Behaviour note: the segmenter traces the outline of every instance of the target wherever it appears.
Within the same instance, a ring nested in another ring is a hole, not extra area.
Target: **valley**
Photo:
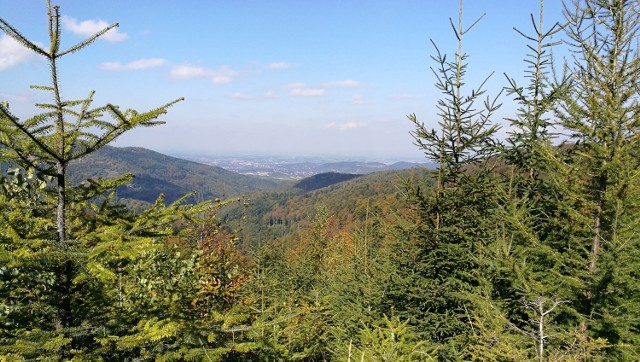
[[[112,178],[130,172],[135,176],[133,181],[117,189],[119,199],[131,202],[148,204],[155,201],[159,194],[163,194],[167,202],[172,202],[191,192],[197,195],[191,202],[219,198],[232,198],[260,191],[268,191],[290,187],[305,191],[311,191],[359,175],[422,168],[429,165],[405,162],[386,163],[361,161],[338,161],[319,158],[310,158],[236,157],[193,157],[189,160],[170,156],[139,147],[116,147],[108,146],[70,165],[70,179],[75,185],[87,179]],[[312,177],[321,174],[326,176],[318,178]]]
[[[353,230],[365,220],[367,213],[392,216],[392,211],[402,208],[400,193],[403,183],[428,179],[426,169],[419,164],[403,162],[387,164],[379,162],[351,161],[337,161],[317,158],[304,160],[292,158],[198,158],[196,162],[169,156],[143,148],[131,147],[121,148],[108,146],[71,165],[70,176],[74,183],[93,178],[112,178],[131,171],[135,177],[131,182],[117,188],[117,200],[133,210],[140,211],[151,205],[161,193],[169,204],[191,192],[196,192],[194,196],[184,201],[192,203],[219,198],[228,202],[216,213],[221,221],[219,227],[237,235],[240,247],[247,251],[274,239],[290,237],[306,229],[321,209],[337,223],[335,227],[346,230]]]
[[[357,174],[365,174],[382,171],[407,169],[417,167],[434,168],[434,163],[387,160],[380,161],[362,160],[349,160],[326,157],[265,156],[258,155],[228,156],[185,155],[181,157],[191,161],[218,167],[245,175],[250,175],[281,180],[298,180],[321,173],[331,172]]]
[[[230,4],[235,2],[164,3],[160,6],[65,4],[65,12],[47,0],[48,41],[30,29],[37,19],[31,6],[0,6],[0,72],[12,67],[0,92],[0,361],[640,361],[640,62],[640,1],[539,1],[538,18],[518,2],[500,4],[486,25],[475,26],[486,14],[480,2],[459,7],[457,22],[442,12],[450,5],[364,4],[309,2]],[[517,42],[494,36],[514,29],[524,62],[513,62]],[[122,15],[123,27],[94,17],[95,7],[105,11],[105,19]],[[480,29],[477,46],[461,45],[472,27]],[[139,146],[209,154],[165,155]],[[438,24],[453,32],[448,44],[439,39]],[[98,50],[78,59],[75,54],[91,44]],[[418,74],[426,71],[434,85],[430,92]],[[162,126],[142,135],[135,129]],[[3,18],[18,14],[16,26]],[[489,62],[468,53],[485,53]]]

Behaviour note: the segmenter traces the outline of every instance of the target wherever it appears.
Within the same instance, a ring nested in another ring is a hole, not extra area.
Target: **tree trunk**
[[[591,256],[588,268],[588,272],[592,273],[595,271],[597,259],[599,255],[601,246],[602,216],[605,204],[605,195],[607,191],[607,185],[609,181],[608,175],[605,172],[597,176],[595,188],[597,193],[596,208],[594,216],[593,231],[594,234],[592,239],[591,248]]]
[[[66,171],[65,166],[62,162],[58,162],[56,165],[57,193],[58,202],[57,203],[57,228],[58,240],[62,249],[67,251],[69,247],[67,244],[66,229],[66,196],[65,177]]]
[[[73,318],[72,313],[72,281],[74,277],[74,265],[73,261],[69,259],[69,256],[65,255],[65,260],[62,261],[57,271],[57,281],[60,295],[58,302],[57,321],[56,323],[58,328],[67,328],[71,326]],[[57,195],[57,233],[60,250],[63,253],[67,253],[70,249],[67,238],[66,213],[67,195],[65,182],[66,168],[63,162],[56,163]]]

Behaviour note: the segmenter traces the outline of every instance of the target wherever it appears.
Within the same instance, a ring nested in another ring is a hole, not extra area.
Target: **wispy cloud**
[[[337,129],[340,131],[344,131],[363,127],[367,124],[363,122],[354,122],[338,123],[332,122],[325,125],[325,128],[330,129]]]
[[[8,69],[22,63],[27,62],[36,58],[36,55],[27,48],[10,37],[6,35],[2,35],[0,38],[0,70]]]
[[[400,93],[402,94],[395,94],[391,96],[392,99],[401,100],[417,100],[423,98],[423,96],[422,95],[414,94]]]
[[[324,89],[315,88],[317,89],[310,88],[312,89],[295,88],[290,90],[290,94],[296,96],[322,96],[326,93]]]
[[[158,58],[149,58],[145,59],[141,59],[133,61],[128,63],[112,62],[108,62],[100,64],[100,68],[105,70],[116,71],[127,71],[140,70],[154,67],[158,67],[163,65],[167,63],[166,59]]]
[[[75,34],[87,37],[93,35],[111,25],[105,21],[99,19],[93,20],[78,21],[77,19],[67,16],[62,16],[62,24],[65,29],[70,31]],[[116,28],[113,28],[103,35],[100,38],[112,42],[119,42],[124,40],[129,36],[125,33],[121,32]]]
[[[356,105],[362,105],[366,103],[365,97],[361,95],[357,95],[352,98],[352,103]]]
[[[25,94],[7,93],[0,92],[0,101],[7,101],[10,103],[24,103],[29,101],[30,99],[29,95]]]
[[[226,66],[223,66],[217,69],[209,69],[201,67],[186,65],[180,65],[172,68],[170,72],[170,76],[175,79],[205,78],[209,78],[213,83],[220,84],[226,84],[232,82],[240,73]]]
[[[296,96],[321,96],[325,95],[325,87],[359,87],[360,83],[356,81],[352,80],[342,80],[340,81],[332,81],[314,85],[310,85],[305,83],[299,82],[291,83],[284,85],[284,88],[289,89],[290,94]]]
[[[302,88],[306,87],[306,84],[301,82],[293,82],[295,83],[291,83],[284,85],[284,88],[291,89]]]
[[[238,92],[235,93],[230,96],[233,99],[245,101],[248,100],[256,100],[267,99],[276,98],[277,94],[273,91],[268,91],[261,95],[248,95]]]
[[[342,80],[338,81],[331,81],[323,84],[324,86],[331,87],[359,87],[360,85],[361,84],[357,81],[351,80]]]
[[[288,69],[294,67],[294,64],[283,62],[274,62],[276,63],[271,63],[266,65],[266,68],[270,70],[281,70]]]
[[[291,83],[284,85],[284,88],[289,89],[289,93],[294,96],[322,96],[325,94],[325,90],[321,88],[310,88],[307,84],[300,82],[294,82],[296,83]]]

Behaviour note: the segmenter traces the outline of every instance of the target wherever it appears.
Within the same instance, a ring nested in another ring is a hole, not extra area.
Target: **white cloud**
[[[233,93],[230,97],[237,100],[248,100],[267,99],[271,99],[277,97],[277,94],[273,91],[268,91],[261,95],[253,96],[255,95],[246,95],[239,92]]]
[[[105,21],[97,19],[98,20],[91,20],[79,21],[74,18],[67,16],[62,16],[62,24],[65,29],[70,31],[75,34],[87,37],[91,36],[100,31],[108,27],[110,24]],[[110,42],[119,42],[124,40],[129,36],[125,33],[120,32],[117,28],[113,28],[103,35],[102,34],[101,38]]]
[[[354,122],[338,123],[332,122],[326,125],[325,124],[325,128],[330,129],[339,129],[337,130],[343,131],[364,127],[366,124],[362,122]]]
[[[344,80],[340,81],[333,81],[325,83],[324,85],[330,87],[359,87],[360,85],[361,84],[357,81],[351,80]]]
[[[166,64],[166,60],[161,58],[148,58],[146,59],[141,59],[133,61],[128,63],[112,62],[108,62],[100,64],[100,68],[105,70],[116,71],[125,71],[140,70],[155,67],[161,66]]]
[[[208,71],[204,68],[185,65],[180,65],[182,66],[177,66],[173,67],[170,73],[170,76],[177,79],[183,79],[203,77],[208,77]]]
[[[291,83],[284,85],[284,88],[291,89],[299,88],[303,88],[306,86],[305,83],[299,82],[294,82],[296,83]]]
[[[323,89],[311,89],[293,88],[295,89],[291,89],[290,94],[296,96],[321,96],[325,94],[325,90]]]
[[[325,89],[322,87],[359,87],[360,83],[356,81],[350,80],[343,80],[341,81],[333,81],[320,84],[315,86],[300,82],[297,82],[286,84],[282,87],[289,89],[290,94],[296,96],[323,96],[325,93]],[[353,101],[356,103],[356,100]]]
[[[181,65],[179,66],[175,66],[170,72],[170,76],[175,79],[205,78],[209,78],[213,82],[217,84],[227,84],[234,80],[240,73],[226,66],[224,66],[214,70],[201,67],[186,65]]]
[[[270,70],[282,70],[291,68],[295,65],[289,63],[283,62],[278,62],[274,63],[271,63],[266,65],[266,68]]]
[[[366,103],[365,98],[361,95],[357,95],[352,98],[352,103],[357,105],[361,105]]]
[[[232,93],[231,98],[238,100],[249,100],[256,99],[254,98],[256,97],[252,96],[245,95],[239,92],[237,92],[233,94]]]
[[[417,100],[423,98],[422,95],[412,94],[402,93],[401,94],[397,94],[390,96],[394,99],[401,100]]]
[[[284,85],[284,88],[289,89],[289,94],[296,96],[322,96],[325,94],[325,90],[320,88],[307,88],[307,84],[300,82],[295,82]]]
[[[0,70],[8,69],[22,63],[24,63],[36,58],[36,54],[31,51],[7,35],[2,35],[0,38]]]

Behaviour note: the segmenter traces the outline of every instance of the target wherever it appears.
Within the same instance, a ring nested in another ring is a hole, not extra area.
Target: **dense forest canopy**
[[[441,99],[437,101],[437,125],[428,125],[410,113],[415,143],[438,168],[428,172],[417,171],[393,181],[379,174],[377,181],[332,174],[298,183],[296,193],[272,193],[254,200],[241,199],[233,226],[219,216],[230,201],[216,199],[190,205],[182,198],[166,203],[163,194],[141,213],[117,203],[116,189],[132,181],[133,174],[107,175],[82,182],[69,178],[70,163],[91,156],[131,129],[162,124],[161,118],[178,99],[148,111],[124,110],[115,105],[93,106],[93,92],[83,99],[63,99],[57,65],[61,57],[73,57],[118,24],[112,25],[72,47],[62,50],[59,7],[47,5],[50,41],[46,46],[29,40],[2,18],[0,30],[49,62],[51,78],[34,87],[49,95],[50,103],[37,105],[42,113],[20,119],[5,101],[0,104],[0,161],[4,164],[0,185],[0,360],[56,360],[351,361],[528,361],[640,360],[640,103],[640,59],[639,54],[640,2],[628,0],[566,0],[563,23],[545,24],[542,1],[529,29],[516,29],[529,53],[522,63],[523,76],[506,74],[504,91],[488,95],[483,84],[466,84],[469,57],[464,43],[478,21],[464,19],[462,1],[458,19],[451,21],[456,52],[447,55],[434,43],[431,67]],[[500,139],[495,115],[502,97],[512,98],[519,107],[509,119],[508,137]],[[275,233],[256,242],[260,223]],[[569,57],[555,60],[553,49]],[[296,229],[283,229],[296,221]]]

